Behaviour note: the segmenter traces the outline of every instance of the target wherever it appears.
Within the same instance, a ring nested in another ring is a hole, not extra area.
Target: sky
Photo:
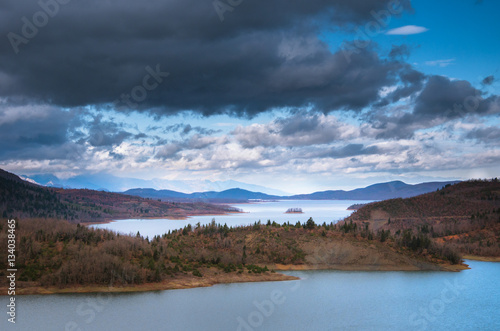
[[[410,183],[500,176],[500,37],[499,2],[491,0],[438,1],[380,0],[317,0],[299,1],[269,0],[264,3],[246,0],[108,0],[52,0],[28,1],[4,0],[0,2],[0,126],[0,168],[22,175],[53,174],[61,178],[98,173],[130,178],[184,180],[235,180],[270,187],[291,193],[304,193],[329,189],[350,189],[398,179]]]

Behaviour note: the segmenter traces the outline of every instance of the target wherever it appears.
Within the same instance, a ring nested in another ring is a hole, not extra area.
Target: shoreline
[[[143,217],[132,218],[114,219],[107,219],[102,221],[90,222],[84,222],[78,223],[82,226],[105,224],[117,222],[123,220],[152,220],[156,219],[175,220],[187,220],[193,217],[198,216],[224,216],[232,214],[241,214],[246,212],[226,212],[228,213],[208,214],[196,214],[184,216],[165,216]]]
[[[16,295],[40,295],[63,294],[77,294],[100,293],[133,293],[172,290],[202,288],[222,284],[251,283],[264,282],[287,281],[300,280],[300,277],[291,276],[276,272],[275,274],[270,272],[266,274],[218,274],[207,276],[200,278],[193,276],[175,278],[156,283],[148,283],[132,285],[118,286],[110,286],[96,285],[60,288],[58,287],[49,287],[35,286],[22,288],[18,287],[16,290]],[[0,287],[0,296],[5,296],[9,287]]]
[[[464,255],[462,258],[465,260],[470,260],[486,262],[500,262],[500,257],[487,257],[472,255]]]
[[[284,265],[280,264],[272,265],[272,268],[278,272],[289,271],[312,271],[319,270],[342,271],[363,271],[367,272],[376,271],[433,271],[454,272],[458,272],[470,269],[469,264],[464,263],[455,265],[443,264],[431,265],[435,267],[419,267],[415,265],[365,265],[345,264],[325,265],[321,264],[311,265]]]
[[[444,265],[438,264],[435,268],[423,268],[413,265],[402,266],[394,265],[345,265],[341,264],[335,265],[286,265],[280,264],[270,265],[271,269],[277,271],[263,274],[212,273],[200,278],[189,275],[183,275],[180,277],[166,280],[156,283],[148,283],[132,285],[118,286],[109,286],[95,285],[63,288],[35,286],[16,289],[16,295],[40,295],[63,294],[111,293],[131,293],[200,288],[205,287],[209,287],[220,284],[250,283],[300,280],[301,278],[281,273],[288,271],[313,271],[317,270],[346,271],[363,271],[367,272],[380,271],[401,271],[405,272],[418,271],[427,271],[458,272],[471,268],[465,263],[457,265]],[[6,295],[8,287],[0,287],[0,296]]]

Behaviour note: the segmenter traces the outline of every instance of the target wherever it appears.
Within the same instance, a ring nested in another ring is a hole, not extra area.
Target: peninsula
[[[310,217],[306,222],[286,223],[281,224],[269,221],[265,225],[258,222],[248,226],[230,227],[225,224],[190,225],[152,238],[135,235],[123,235],[112,231],[85,227],[86,223],[64,220],[60,215],[82,216],[84,220],[93,215],[100,219],[100,212],[111,214],[120,208],[144,213],[145,204],[170,211],[181,211],[186,214],[209,209],[215,212],[232,212],[230,207],[198,203],[169,205],[137,197],[122,196],[121,200],[109,193],[85,190],[57,191],[23,182],[18,177],[0,176],[2,192],[12,206],[18,206],[16,220],[18,284],[17,294],[119,291],[139,291],[207,286],[219,283],[290,280],[297,279],[280,273],[287,270],[333,269],[340,270],[425,270],[458,271],[467,268],[462,259],[462,255],[491,260],[500,257],[498,239],[500,235],[500,182],[496,179],[485,181],[470,181],[444,187],[438,191],[407,199],[394,199],[364,205],[341,223],[317,224]],[[7,289],[5,251],[0,251],[0,289]],[[0,227],[0,245],[7,246],[7,228],[3,223]],[[49,211],[53,211],[57,217],[50,217]],[[46,217],[32,217],[44,213]],[[12,212],[4,209],[3,214]]]

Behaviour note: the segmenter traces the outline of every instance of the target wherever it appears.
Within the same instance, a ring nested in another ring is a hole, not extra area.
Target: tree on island
[[[290,208],[285,212],[288,213],[303,213],[302,209],[300,208]]]

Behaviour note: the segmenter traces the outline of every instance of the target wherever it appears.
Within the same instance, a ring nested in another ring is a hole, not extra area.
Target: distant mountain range
[[[65,179],[59,178],[53,174],[25,175],[20,176],[23,180],[49,187],[98,190],[116,192],[147,198],[182,201],[200,200],[210,202],[239,202],[251,200],[384,200],[394,198],[407,198],[434,191],[448,184],[455,184],[460,181],[430,182],[412,185],[399,181],[380,183],[348,191],[342,190],[332,190],[315,192],[310,194],[289,195],[285,192],[262,186],[232,180],[222,181],[173,180],[159,179],[146,180],[134,178],[119,177],[103,173],[101,174],[81,175]]]
[[[219,192],[212,191],[202,192],[197,192],[188,194],[175,191],[167,190],[143,189],[133,189],[123,192],[124,194],[137,196],[147,198],[178,200],[196,200],[211,201],[215,202],[219,201],[230,202],[238,202],[252,200],[272,200],[281,199],[281,196],[267,194],[259,192],[254,192],[238,188],[226,190]]]
[[[84,189],[101,190],[113,192],[122,192],[132,188],[145,187],[160,190],[170,190],[179,192],[222,191],[235,188],[239,188],[256,192],[262,192],[271,195],[287,195],[287,192],[282,191],[262,186],[231,180],[222,181],[198,180],[174,180],[158,179],[146,180],[134,178],[119,177],[108,174],[98,173],[99,174],[81,175],[72,177],[67,179],[59,178],[52,174],[24,175],[19,176],[24,180],[44,186],[61,188]]]
[[[392,181],[390,182],[380,183],[349,191],[340,190],[316,192],[311,194],[296,195],[289,197],[291,199],[324,200],[334,199],[339,200],[383,200],[397,198],[407,198],[435,191],[447,185],[451,185],[461,182],[459,181],[435,182],[429,182],[411,185],[400,181]]]
[[[434,191],[448,185],[459,183],[459,181],[437,182],[431,182],[412,185],[399,181],[390,182],[375,184],[370,186],[349,191],[339,190],[335,190],[316,192],[309,194],[294,195],[290,196],[272,195],[260,192],[254,192],[238,188],[226,190],[218,192],[213,191],[190,193],[190,194],[169,190],[157,190],[149,188],[143,189],[131,189],[124,192],[125,194],[148,198],[172,200],[201,200],[213,202],[221,201],[228,202],[255,200],[383,200],[397,198],[407,198]]]

